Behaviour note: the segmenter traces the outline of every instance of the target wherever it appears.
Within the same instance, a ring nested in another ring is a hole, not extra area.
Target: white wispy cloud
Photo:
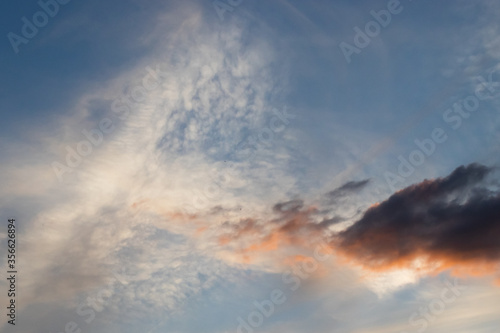
[[[292,182],[285,172],[278,176],[263,168],[250,169],[250,164],[259,162],[269,166],[273,162],[287,159],[286,152],[277,157],[271,152],[259,154],[260,161],[240,159],[230,166],[224,166],[224,159],[230,160],[236,146],[249,134],[257,133],[270,119],[273,108],[283,108],[272,100],[274,95],[281,90],[285,80],[273,74],[273,49],[257,38],[245,37],[241,27],[234,26],[210,32],[200,10],[190,5],[190,11],[179,10],[158,20],[158,31],[168,25],[163,23],[165,18],[176,14],[185,16],[185,22],[174,31],[167,32],[152,54],[127,71],[81,96],[69,113],[52,124],[50,133],[38,131],[35,136],[38,152],[15,149],[10,154],[26,166],[21,168],[13,164],[2,166],[4,177],[14,183],[10,192],[3,190],[2,197],[17,200],[28,197],[37,197],[39,206],[29,212],[30,221],[22,221],[24,226],[20,232],[22,257],[30,265],[24,265],[19,288],[23,290],[20,298],[21,310],[29,305],[51,303],[78,306],[78,301],[90,297],[104,288],[112,296],[107,308],[113,316],[123,316],[131,309],[149,316],[160,315],[181,307],[186,298],[199,294],[217,279],[233,279],[234,272],[196,234],[197,229],[222,222],[208,215],[195,221],[184,218],[184,206],[191,203],[196,193],[203,193],[221,177],[232,174],[219,197],[211,198],[198,207],[201,212],[208,212],[216,206],[234,208],[245,202],[247,207],[262,201],[252,182],[273,180],[274,193],[283,190],[280,185]],[[66,146],[76,149],[78,142],[86,140],[81,131],[99,128],[99,121],[107,117],[111,118],[115,129],[71,172],[63,174],[61,184],[52,169],[52,160],[65,165]],[[145,66],[159,70],[161,85],[149,93],[142,102],[132,104],[129,118],[124,122],[110,108],[113,101],[128,93],[146,75]],[[112,273],[126,267],[128,284],[118,283]],[[106,110],[101,114],[93,109],[99,104]],[[25,332],[37,331],[37,327],[27,325]],[[81,316],[75,315],[75,321],[82,320]]]

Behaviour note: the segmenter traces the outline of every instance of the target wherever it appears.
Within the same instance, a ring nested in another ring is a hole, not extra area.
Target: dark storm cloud
[[[364,213],[363,217],[336,237],[336,246],[365,265],[376,268],[380,268],[402,264],[418,257],[425,257],[429,260],[435,260],[447,263],[466,262],[492,262],[500,260],[500,196],[498,192],[488,189],[485,180],[493,169],[477,164],[459,167],[447,177],[424,181],[397,192],[383,202],[373,206]]]
[[[487,180],[493,169],[477,164],[457,168],[447,177],[423,181],[395,193],[386,200],[367,209],[356,223],[339,233],[332,233],[328,227],[346,220],[338,216],[326,216],[314,206],[306,205],[303,200],[298,199],[276,203],[272,209],[279,216],[267,221],[259,221],[252,219],[243,220],[238,224],[232,226],[230,232],[220,239],[223,244],[242,237],[254,238],[251,249],[271,250],[280,246],[295,245],[302,246],[314,238],[329,235],[332,246],[352,260],[372,269],[386,269],[411,265],[414,259],[421,259],[435,270],[468,267],[478,268],[477,272],[484,268],[500,262],[500,193],[494,180]],[[361,190],[369,181],[349,182],[332,192],[334,197]]]

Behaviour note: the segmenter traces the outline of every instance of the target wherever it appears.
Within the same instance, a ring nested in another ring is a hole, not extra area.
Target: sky
[[[377,1],[277,0],[256,3],[249,0],[191,1],[159,0],[29,0],[1,3],[0,82],[0,111],[3,119],[0,135],[0,248],[2,321],[0,332],[47,333],[192,333],[255,333],[303,332],[389,333],[436,332],[497,333],[500,326],[500,54],[500,4],[492,0],[433,2],[426,0]],[[15,234],[15,280],[10,279],[8,250]]]

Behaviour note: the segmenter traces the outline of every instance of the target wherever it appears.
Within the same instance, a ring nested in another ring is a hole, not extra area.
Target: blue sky
[[[15,218],[18,224],[20,278],[16,326],[0,322],[0,332],[64,332],[65,328],[79,332],[294,332],[498,332],[499,248],[487,237],[499,235],[498,201],[499,193],[500,70],[499,5],[492,0],[436,2],[427,1],[308,1],[276,0],[263,3],[244,1],[68,1],[42,0],[58,12],[47,16],[37,1],[2,3],[0,58],[0,106],[3,128],[0,137],[0,209],[3,219]],[[274,303],[272,313],[255,326],[248,323],[261,304],[270,304],[273,291],[281,291],[286,300]],[[48,18],[31,38],[23,35],[24,17],[32,25],[35,16]],[[289,270],[307,263],[314,267],[304,278]],[[374,13],[391,13],[385,27],[375,22]],[[317,244],[331,251],[327,261],[318,260]],[[359,27],[370,44],[361,48],[355,38]],[[12,33],[28,42],[13,46]],[[358,50],[347,56],[340,45],[347,45]],[[7,228],[0,230],[3,245],[7,239]],[[378,27],[375,32],[366,32],[366,24]],[[6,266],[5,244],[0,264]],[[9,301],[2,291],[2,305]],[[418,312],[428,308],[430,316]]]

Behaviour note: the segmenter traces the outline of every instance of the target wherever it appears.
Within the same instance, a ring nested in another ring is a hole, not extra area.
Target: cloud
[[[295,251],[307,251],[319,240],[327,241],[338,255],[347,259],[344,264],[359,266],[367,271],[365,276],[374,282],[386,280],[415,281],[415,273],[419,275],[450,270],[456,275],[479,276],[494,274],[500,264],[500,196],[497,182],[490,177],[495,169],[477,164],[459,167],[446,177],[423,181],[395,193],[387,199],[368,208],[357,221],[340,231],[332,226],[345,221],[342,217],[328,215],[313,205],[306,205],[301,198],[277,203],[273,206],[274,218],[262,219],[245,219],[235,224],[228,224],[225,232],[219,239],[219,245],[229,246],[243,258],[240,262],[254,264],[271,260],[281,260]],[[349,182],[331,192],[336,197],[362,189],[369,181]],[[369,271],[385,274],[378,277]]]
[[[317,208],[313,205],[305,205],[303,201],[298,199],[276,203],[272,209],[274,216],[269,214],[261,218],[250,218],[242,219],[235,223],[225,222],[218,238],[219,245],[224,246],[226,251],[236,255],[235,261],[246,264],[251,264],[265,270],[276,272],[287,266],[282,264],[290,257],[310,253],[321,239],[325,240],[324,233],[328,226],[338,222],[342,219],[336,216],[329,218],[321,216]]]
[[[423,181],[395,193],[386,200],[369,208],[361,219],[345,230],[336,235],[332,244],[357,262],[366,267],[377,269],[400,268],[404,267],[425,268],[439,271],[451,268],[456,272],[462,272],[475,275],[480,274],[491,273],[500,262],[500,198],[498,188],[484,183],[494,169],[476,164],[459,167],[447,177]]]
[[[327,193],[326,196],[332,201],[330,202],[335,202],[339,199],[349,195],[357,193],[366,187],[370,181],[369,179],[364,179],[366,180],[356,181],[350,181],[335,189]]]
[[[240,158],[230,166],[223,162],[247,133],[256,134],[272,115],[272,110],[283,106],[274,104],[274,95],[284,87],[270,45],[254,33],[246,35],[241,27],[229,25],[212,27],[202,19],[202,11],[189,5],[187,9],[165,13],[163,17],[177,16],[185,18],[175,30],[166,29],[164,20],[154,21],[163,38],[158,44],[157,50],[118,75],[96,85],[92,92],[84,91],[67,115],[55,118],[50,131],[34,131],[35,149],[25,150],[21,144],[9,144],[9,159],[1,168],[0,178],[8,185],[0,191],[3,204],[18,203],[12,215],[19,219],[22,257],[26,264],[21,273],[27,278],[20,280],[19,312],[34,304],[62,304],[76,310],[75,298],[94,295],[101,287],[114,296],[106,308],[116,316],[129,314],[131,308],[152,317],[163,311],[182,308],[185,300],[211,288],[216,280],[235,281],[236,268],[218,257],[218,245],[203,232],[209,224],[217,226],[222,213],[238,216],[241,201],[256,206],[264,199],[253,190],[260,187],[258,180],[271,179],[275,182],[274,189],[265,191],[269,197],[288,186],[290,175],[278,176],[266,167],[272,161],[281,161],[276,168],[287,162],[286,153],[275,157],[272,151],[252,161]],[[98,128],[97,123],[105,117],[111,118],[117,128],[70,173],[64,174],[64,182],[60,184],[51,167],[52,160],[64,163],[67,145],[74,149],[85,138],[81,131]],[[149,92],[143,100],[130,103],[130,118],[121,123],[112,107],[113,100],[123,101],[147,74],[146,67],[156,68],[157,64],[165,77],[158,88]],[[182,214],[182,208],[220,181],[222,175],[229,178],[218,193],[205,199],[193,215]],[[125,267],[129,273],[128,285],[119,285],[111,273]],[[24,332],[38,332],[37,323],[32,323]],[[25,198],[36,200],[36,206],[29,206]],[[252,163],[263,163],[260,168],[251,168]]]

